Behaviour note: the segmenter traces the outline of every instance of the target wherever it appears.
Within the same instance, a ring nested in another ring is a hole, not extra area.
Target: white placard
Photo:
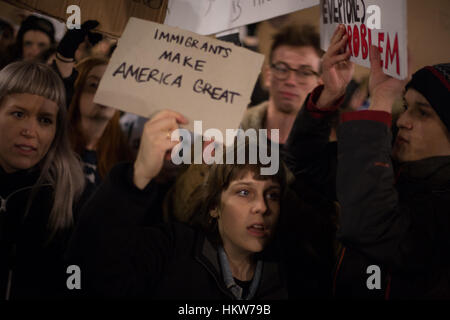
[[[341,23],[345,24],[349,38],[348,47],[351,51],[352,55],[350,60],[360,65],[370,68],[369,51],[370,43],[379,47],[384,72],[389,75],[399,79],[405,79],[408,73],[407,66],[407,13],[406,0],[353,0],[349,1],[335,0],[321,0],[320,5],[321,12],[320,17],[321,21],[320,25],[321,41],[321,45],[322,49],[327,50],[332,36],[337,26]]]
[[[165,25],[131,17],[101,80],[94,101],[98,103],[147,117],[162,109],[169,109],[182,113],[191,122],[187,128],[192,130],[194,121],[201,120],[204,130],[211,128],[219,129],[226,137],[226,129],[237,129],[250,100],[251,93],[262,66],[264,56],[233,44]]]
[[[257,22],[269,19],[314,6],[319,4],[319,0],[169,0],[168,9],[164,23],[168,25],[181,28],[204,35],[208,35]]]

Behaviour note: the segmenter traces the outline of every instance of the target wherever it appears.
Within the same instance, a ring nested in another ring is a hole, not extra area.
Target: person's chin
[[[33,167],[37,164],[37,162],[29,160],[30,159],[20,159],[16,161],[15,160],[14,167],[15,169],[20,170],[27,170]]]
[[[392,152],[392,157],[399,163],[407,162],[411,161],[415,161],[414,157],[403,148],[399,147],[401,148],[394,148]]]
[[[283,113],[288,114],[295,112],[296,109],[294,104],[292,103],[283,103],[279,105],[278,110]]]
[[[257,253],[263,251],[266,245],[267,241],[267,239],[261,238],[259,239],[255,239],[249,243],[249,247],[248,248],[250,252]]]

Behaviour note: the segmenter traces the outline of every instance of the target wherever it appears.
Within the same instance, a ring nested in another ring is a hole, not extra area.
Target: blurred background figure
[[[8,51],[14,42],[14,29],[11,24],[4,20],[0,19],[0,69],[2,69],[9,61],[9,53]]]
[[[70,140],[74,149],[80,156],[84,165],[85,176],[90,184],[97,186],[107,173],[117,162],[132,159],[131,153],[121,129],[119,122],[120,112],[115,109],[94,103],[93,100],[99,83],[106,69],[108,62],[107,58],[97,57],[90,57],[78,63],[77,68],[79,74],[74,87],[74,95],[69,108],[70,136]]]
[[[44,18],[30,15],[23,21],[17,34],[16,40],[12,52],[14,60],[24,60],[28,61],[36,58],[44,51],[55,45],[55,29],[52,22]]]

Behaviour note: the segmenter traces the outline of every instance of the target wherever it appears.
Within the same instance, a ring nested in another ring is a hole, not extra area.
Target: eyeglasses
[[[301,67],[297,69],[291,68],[290,66],[283,62],[276,62],[278,63],[273,63],[272,62],[271,67],[274,71],[273,73],[275,77],[279,80],[286,80],[289,76],[291,71],[295,72],[295,73],[297,80],[302,79],[308,78],[314,76],[320,76],[320,74],[306,67]]]

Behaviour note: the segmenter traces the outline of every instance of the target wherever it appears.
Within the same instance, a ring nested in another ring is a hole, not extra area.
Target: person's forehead
[[[313,66],[319,62],[320,58],[312,46],[307,46],[297,47],[291,46],[283,45],[276,48],[273,53],[272,58],[272,62],[285,62],[289,64],[294,67],[301,65],[308,65]]]
[[[412,88],[409,88],[405,93],[404,97],[408,104],[420,104],[427,105],[431,106],[431,105],[427,99],[418,91]]]
[[[56,114],[58,110],[57,104],[53,101],[41,96],[28,93],[14,93],[16,94],[11,94],[5,97],[5,103],[9,106],[15,106],[20,107],[26,109],[36,109],[40,112],[44,112],[54,114]]]
[[[50,39],[47,34],[39,30],[27,30],[29,31],[25,32],[23,39],[28,41],[32,40],[42,42],[50,42]]]
[[[273,179],[267,178],[269,179],[257,179],[255,178],[255,174],[254,172],[250,170],[246,170],[246,171],[239,174],[238,173],[237,179],[231,181],[230,186],[233,185],[243,184],[259,186],[266,187],[275,186],[279,186],[279,183]]]
[[[100,80],[103,76],[106,70],[107,65],[97,65],[90,70],[88,74],[88,78]]]

